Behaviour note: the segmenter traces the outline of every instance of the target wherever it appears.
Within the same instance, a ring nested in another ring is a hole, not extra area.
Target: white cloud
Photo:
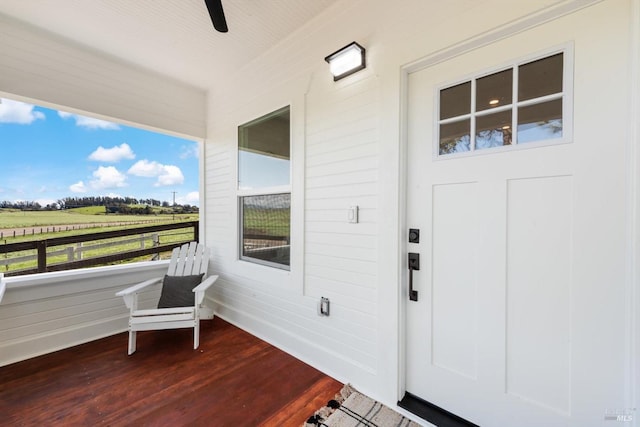
[[[133,166],[131,166],[127,173],[135,176],[144,177],[157,177],[162,173],[163,165],[159,163],[154,161],[149,161],[145,159],[137,161]]]
[[[200,199],[200,196],[199,191],[194,191],[189,193],[188,193],[186,197],[186,201],[192,203],[198,203]]]
[[[128,170],[128,174],[141,177],[156,177],[157,180],[154,186],[168,186],[182,184],[184,181],[184,176],[179,167],[172,165],[164,165],[157,162],[144,159],[137,162]]]
[[[30,124],[39,119],[45,119],[45,114],[39,111],[34,111],[35,105],[24,103],[7,99],[0,99],[0,123],[26,124]]]
[[[70,191],[74,193],[83,193],[87,192],[87,189],[83,181],[80,181],[76,183],[71,185],[69,188]]]
[[[159,176],[155,186],[165,186],[178,185],[184,183],[184,177],[181,171],[177,166],[169,165],[165,165],[164,168],[163,173]]]
[[[197,191],[192,191],[194,192],[189,192],[186,196],[182,197],[177,197],[176,202],[182,205],[186,204],[193,205],[199,205],[199,192]]]
[[[88,117],[70,113],[61,111],[58,111],[58,115],[65,120],[71,118],[75,120],[76,126],[91,129],[114,130],[120,129],[119,125],[114,123],[103,120]]]
[[[57,205],[57,200],[48,198],[44,198],[42,199],[36,199],[35,202],[39,204],[40,204],[40,206],[44,207],[48,205]]]
[[[119,146],[117,146],[110,148],[106,148],[99,146],[94,152],[89,155],[89,160],[99,161],[104,162],[117,162],[123,159],[134,159],[135,155],[131,148],[128,144],[124,143]]]
[[[93,174],[94,180],[90,181],[91,188],[97,190],[114,188],[118,188],[126,186],[126,176],[117,170],[115,167],[111,166],[106,167],[100,166]]]
[[[197,158],[199,157],[199,148],[197,143],[192,143],[194,144],[186,145],[182,146],[180,156],[179,154],[180,159]]]

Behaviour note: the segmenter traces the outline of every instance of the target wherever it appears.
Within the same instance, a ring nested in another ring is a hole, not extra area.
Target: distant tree
[[[67,197],[42,206],[40,203],[32,201],[0,201],[0,208],[7,209],[27,210],[32,211],[43,210],[48,211],[96,206],[104,206],[107,214],[122,214],[147,215],[158,214],[152,207],[161,207],[173,213],[198,213],[200,208],[188,204],[182,205],[177,204],[173,206],[168,202],[150,198],[146,199],[138,199],[130,197],[90,196],[83,197]]]

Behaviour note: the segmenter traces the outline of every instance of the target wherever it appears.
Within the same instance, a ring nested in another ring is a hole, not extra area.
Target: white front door
[[[407,92],[407,227],[421,230],[419,243],[406,243],[406,252],[420,255],[420,269],[412,272],[417,301],[406,302],[406,391],[481,426],[607,426],[607,418],[625,410],[624,318],[625,202],[624,179],[625,114],[624,84],[610,80],[625,62],[622,56],[611,54],[598,40],[609,36],[616,23],[587,26],[581,20],[598,17],[595,9],[564,18],[409,74]],[[507,106],[526,96],[526,61],[559,52],[563,48],[564,85],[560,95],[539,78],[539,107],[524,102],[514,108]],[[606,55],[607,61],[592,62],[597,55]],[[511,76],[494,74],[511,67]],[[470,101],[469,111],[455,109]],[[496,108],[493,115],[482,109]],[[443,95],[442,89],[457,86]],[[474,152],[454,153],[475,148]],[[494,79],[479,79],[490,74]]]

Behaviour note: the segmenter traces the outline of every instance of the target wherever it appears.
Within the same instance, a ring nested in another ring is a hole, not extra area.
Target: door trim
[[[630,7],[631,44],[629,53],[630,61],[631,94],[629,104],[629,117],[636,120],[629,120],[629,138],[627,142],[626,184],[627,188],[627,206],[626,225],[629,230],[627,241],[628,254],[626,263],[627,269],[625,290],[628,303],[625,309],[628,324],[627,339],[628,343],[625,345],[626,363],[629,370],[628,382],[625,386],[625,393],[628,397],[627,408],[635,408],[632,426],[640,426],[638,419],[638,408],[640,408],[640,361],[638,357],[640,353],[640,301],[640,156],[640,89],[640,0],[632,0]]]

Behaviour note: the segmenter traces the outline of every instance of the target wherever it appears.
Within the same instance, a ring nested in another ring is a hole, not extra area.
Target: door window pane
[[[440,125],[440,131],[439,154],[446,154],[469,151],[470,149],[470,120],[466,119],[461,121]]]
[[[477,79],[476,84],[476,111],[481,111],[511,104],[512,100],[513,70],[509,69]]]
[[[470,113],[471,103],[471,82],[466,82],[440,91],[440,120],[464,115]]]
[[[518,88],[518,100],[523,101],[540,97],[547,95],[559,93],[563,92],[563,54],[561,53],[549,57],[525,64],[519,67]]]
[[[477,117],[476,122],[476,149],[482,149],[500,146],[511,145],[512,141],[512,118],[511,110]]]
[[[239,127],[238,132],[238,188],[244,190],[290,185],[290,123],[289,106],[273,113]]]
[[[518,143],[523,143],[560,138],[562,137],[563,124],[562,115],[562,99],[556,100],[519,108],[518,111]]]
[[[241,198],[242,223],[242,258],[250,258],[268,263],[286,266],[290,266],[290,194],[272,194],[268,195],[246,196]]]

